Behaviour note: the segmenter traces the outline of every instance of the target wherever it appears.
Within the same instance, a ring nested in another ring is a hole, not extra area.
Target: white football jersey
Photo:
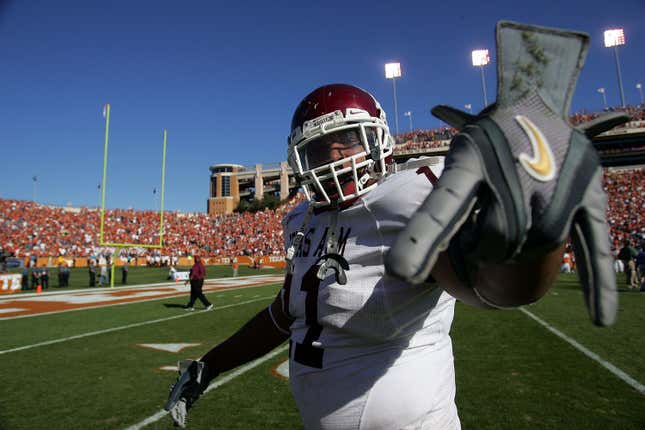
[[[427,284],[416,286],[385,275],[384,258],[387,252],[412,215],[432,190],[433,181],[442,173],[443,161],[437,164],[403,171],[385,177],[376,188],[342,211],[328,210],[312,214],[303,232],[304,237],[293,261],[293,272],[286,279],[283,296],[284,305],[293,321],[291,325],[290,378],[342,365],[355,358],[390,350],[401,351],[448,342],[454,307],[454,299],[435,285]],[[283,220],[286,246],[290,246],[295,235],[302,227],[308,204],[303,202]],[[347,265],[345,284],[340,283],[333,269],[328,269],[326,278],[320,280],[317,275],[319,266],[330,257]],[[331,257],[327,244],[327,238],[334,222],[336,216],[337,248]]]

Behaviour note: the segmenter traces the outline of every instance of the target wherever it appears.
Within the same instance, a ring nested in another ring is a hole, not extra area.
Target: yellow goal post
[[[161,178],[160,213],[159,238],[159,244],[129,243],[108,242],[104,241],[105,209],[105,201],[107,177],[108,153],[109,130],[110,122],[110,103],[104,105],[103,113],[105,120],[105,132],[103,162],[103,171],[101,195],[100,226],[99,246],[122,248],[127,248],[136,247],[158,249],[163,248],[164,222],[164,206],[165,184],[166,148],[167,146],[167,130],[163,129],[162,167]],[[111,264],[110,286],[114,288],[114,271],[115,265]]]

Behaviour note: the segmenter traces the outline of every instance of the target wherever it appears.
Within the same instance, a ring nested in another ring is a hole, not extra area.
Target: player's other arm
[[[534,302],[540,299],[553,284],[559,273],[559,263],[561,262],[565,247],[562,245],[553,251],[535,258],[508,264],[480,264],[477,270],[474,283],[478,291],[486,291],[487,296],[482,302],[482,297],[478,296],[474,289],[469,287],[462,281],[463,277],[456,272],[447,252],[441,253],[432,271],[432,275],[441,287],[448,293],[467,304],[482,308],[494,308],[486,303],[485,299],[491,300],[499,306],[513,307],[519,302]],[[521,287],[523,288],[508,288],[513,286]]]
[[[279,294],[271,305],[257,314],[229,338],[214,347],[202,357],[201,361],[205,363],[208,370],[207,382],[219,374],[235,368],[268,353],[289,338],[289,328],[291,321],[287,315],[283,312],[281,295]]]
[[[185,427],[187,423],[187,414],[192,405],[200,396],[208,386],[210,381],[223,372],[230,370],[262,356],[269,352],[290,337],[289,328],[291,320],[284,310],[283,299],[285,292],[284,288],[270,306],[257,314],[233,335],[210,350],[199,361],[186,360],[179,363],[179,377],[177,381],[171,388],[171,392],[164,408],[169,412],[176,426]]]

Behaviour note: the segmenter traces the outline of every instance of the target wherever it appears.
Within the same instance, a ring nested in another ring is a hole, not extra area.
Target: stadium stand
[[[610,232],[612,247],[616,250],[620,249],[625,241],[629,239],[633,243],[638,244],[645,239],[645,167],[635,169],[605,170],[603,180],[604,188],[608,195],[609,207],[607,214],[607,219],[610,226]]]
[[[138,257],[163,255],[186,256],[197,254],[210,256],[259,255],[283,255],[283,241],[281,220],[285,213],[292,209],[303,197],[299,195],[288,203],[275,210],[266,210],[253,213],[247,212],[212,218],[205,214],[195,213],[164,212],[164,250],[133,248],[126,250],[130,255]],[[100,210],[93,208],[66,208],[46,206],[27,201],[0,199],[0,246],[17,257],[54,257],[60,255],[68,257],[88,257],[105,253],[99,246],[99,224]],[[104,239],[115,242],[143,243],[150,244],[158,243],[159,217],[158,212],[116,209],[106,211]]]
[[[164,247],[160,255],[186,256],[196,254],[211,256],[254,255],[284,255],[281,218],[304,198],[299,194],[295,199],[275,210],[266,210],[253,213],[238,213],[212,218],[200,213],[165,212]],[[0,246],[18,257],[55,257],[59,255],[74,257],[89,257],[103,252],[98,245],[99,233],[99,210],[92,208],[65,208],[45,206],[26,201],[0,199]],[[605,170],[604,185],[609,197],[608,220],[611,227],[611,240],[617,250],[627,238],[639,241],[645,238],[645,167],[631,169]],[[159,216],[157,212],[115,209],[106,211],[106,239],[117,242],[158,243]],[[128,249],[129,254],[139,257],[159,255],[159,251],[141,248]]]
[[[414,152],[419,152],[436,149],[447,149],[452,138],[457,132],[456,128],[448,127],[443,127],[431,130],[416,130],[412,132],[402,133],[396,136],[396,140],[397,144],[394,149],[395,154],[402,154]],[[615,129],[617,130],[624,129],[645,128],[645,106],[641,105],[637,106],[615,107],[606,109],[609,112],[625,112],[632,116],[632,121]],[[592,120],[603,114],[583,111],[574,114],[570,116],[570,122],[574,125],[578,125]]]

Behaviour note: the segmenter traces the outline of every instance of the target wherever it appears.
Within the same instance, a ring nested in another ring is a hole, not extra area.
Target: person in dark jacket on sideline
[[[198,298],[203,304],[206,310],[211,310],[213,306],[202,292],[203,283],[205,278],[205,267],[199,256],[194,256],[194,263],[190,270],[189,276],[189,280],[191,288],[190,299],[189,303],[185,307],[186,310],[193,311],[194,309],[193,305]]]

